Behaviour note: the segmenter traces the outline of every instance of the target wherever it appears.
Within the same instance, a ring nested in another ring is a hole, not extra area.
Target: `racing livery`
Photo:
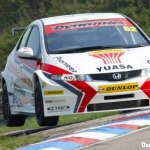
[[[2,87],[3,93],[2,100],[4,121],[7,126],[20,126],[24,125],[27,116],[35,114],[37,121],[40,126],[50,126],[57,125],[58,121],[60,115],[94,112],[134,110],[139,109],[149,108],[150,88],[150,41],[148,37],[136,23],[126,16],[122,14],[112,13],[93,13],[89,14],[78,14],[74,15],[60,16],[38,19],[25,28],[13,28],[13,34],[19,30],[25,30],[14,48],[7,58],[7,62],[4,70],[1,74],[2,78]]]

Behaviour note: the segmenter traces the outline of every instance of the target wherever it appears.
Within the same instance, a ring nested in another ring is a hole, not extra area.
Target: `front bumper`
[[[42,89],[43,96],[44,110],[45,116],[67,115],[68,114],[80,113],[95,112],[99,111],[120,110],[135,109],[149,106],[150,90],[150,78],[144,77],[142,77],[134,78],[122,81],[115,82],[101,81],[92,82],[76,81],[71,81],[65,82],[67,81],[53,80],[48,79],[44,76],[41,76],[40,81]],[[100,93],[100,91],[99,86],[103,85],[107,87],[107,86],[118,85],[131,85],[135,83],[139,84],[138,85],[138,89],[132,90],[124,90],[117,92],[112,92],[114,91],[107,93],[104,92]]]

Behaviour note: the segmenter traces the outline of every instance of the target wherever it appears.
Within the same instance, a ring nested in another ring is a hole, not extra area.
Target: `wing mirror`
[[[17,52],[18,57],[23,58],[29,58],[33,57],[33,50],[32,49],[28,47],[24,47],[24,48],[19,49]]]
[[[17,52],[17,56],[20,58],[25,59],[36,60],[40,61],[41,59],[37,57],[34,56],[32,48],[28,47],[26,47],[19,49]]]

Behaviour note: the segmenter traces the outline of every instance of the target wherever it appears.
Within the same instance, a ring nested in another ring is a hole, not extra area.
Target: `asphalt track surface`
[[[94,145],[88,146],[84,148],[79,149],[82,150],[145,150],[150,149],[150,127],[145,127],[147,128],[141,128],[143,129],[130,133],[132,134],[128,134],[121,136],[120,136],[116,138],[110,139],[103,142],[98,143]]]
[[[143,141],[146,146],[149,146],[150,140],[149,136],[150,116],[150,110],[145,110],[141,112],[138,112],[130,113],[112,121],[94,127],[90,127],[85,129],[80,130],[77,128],[75,129],[77,130],[70,134],[68,134],[54,138],[50,138],[42,142],[27,146],[16,149],[19,150],[32,150],[30,149],[37,150],[75,150],[80,149],[97,150],[101,149],[110,150],[133,150],[131,149],[138,150],[147,149],[146,147],[142,147],[142,143]]]

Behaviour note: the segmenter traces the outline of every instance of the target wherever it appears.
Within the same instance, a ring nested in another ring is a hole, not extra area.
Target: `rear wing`
[[[26,27],[15,27],[13,28],[12,29],[12,35],[15,36],[15,32],[18,31],[22,31],[26,29]]]

